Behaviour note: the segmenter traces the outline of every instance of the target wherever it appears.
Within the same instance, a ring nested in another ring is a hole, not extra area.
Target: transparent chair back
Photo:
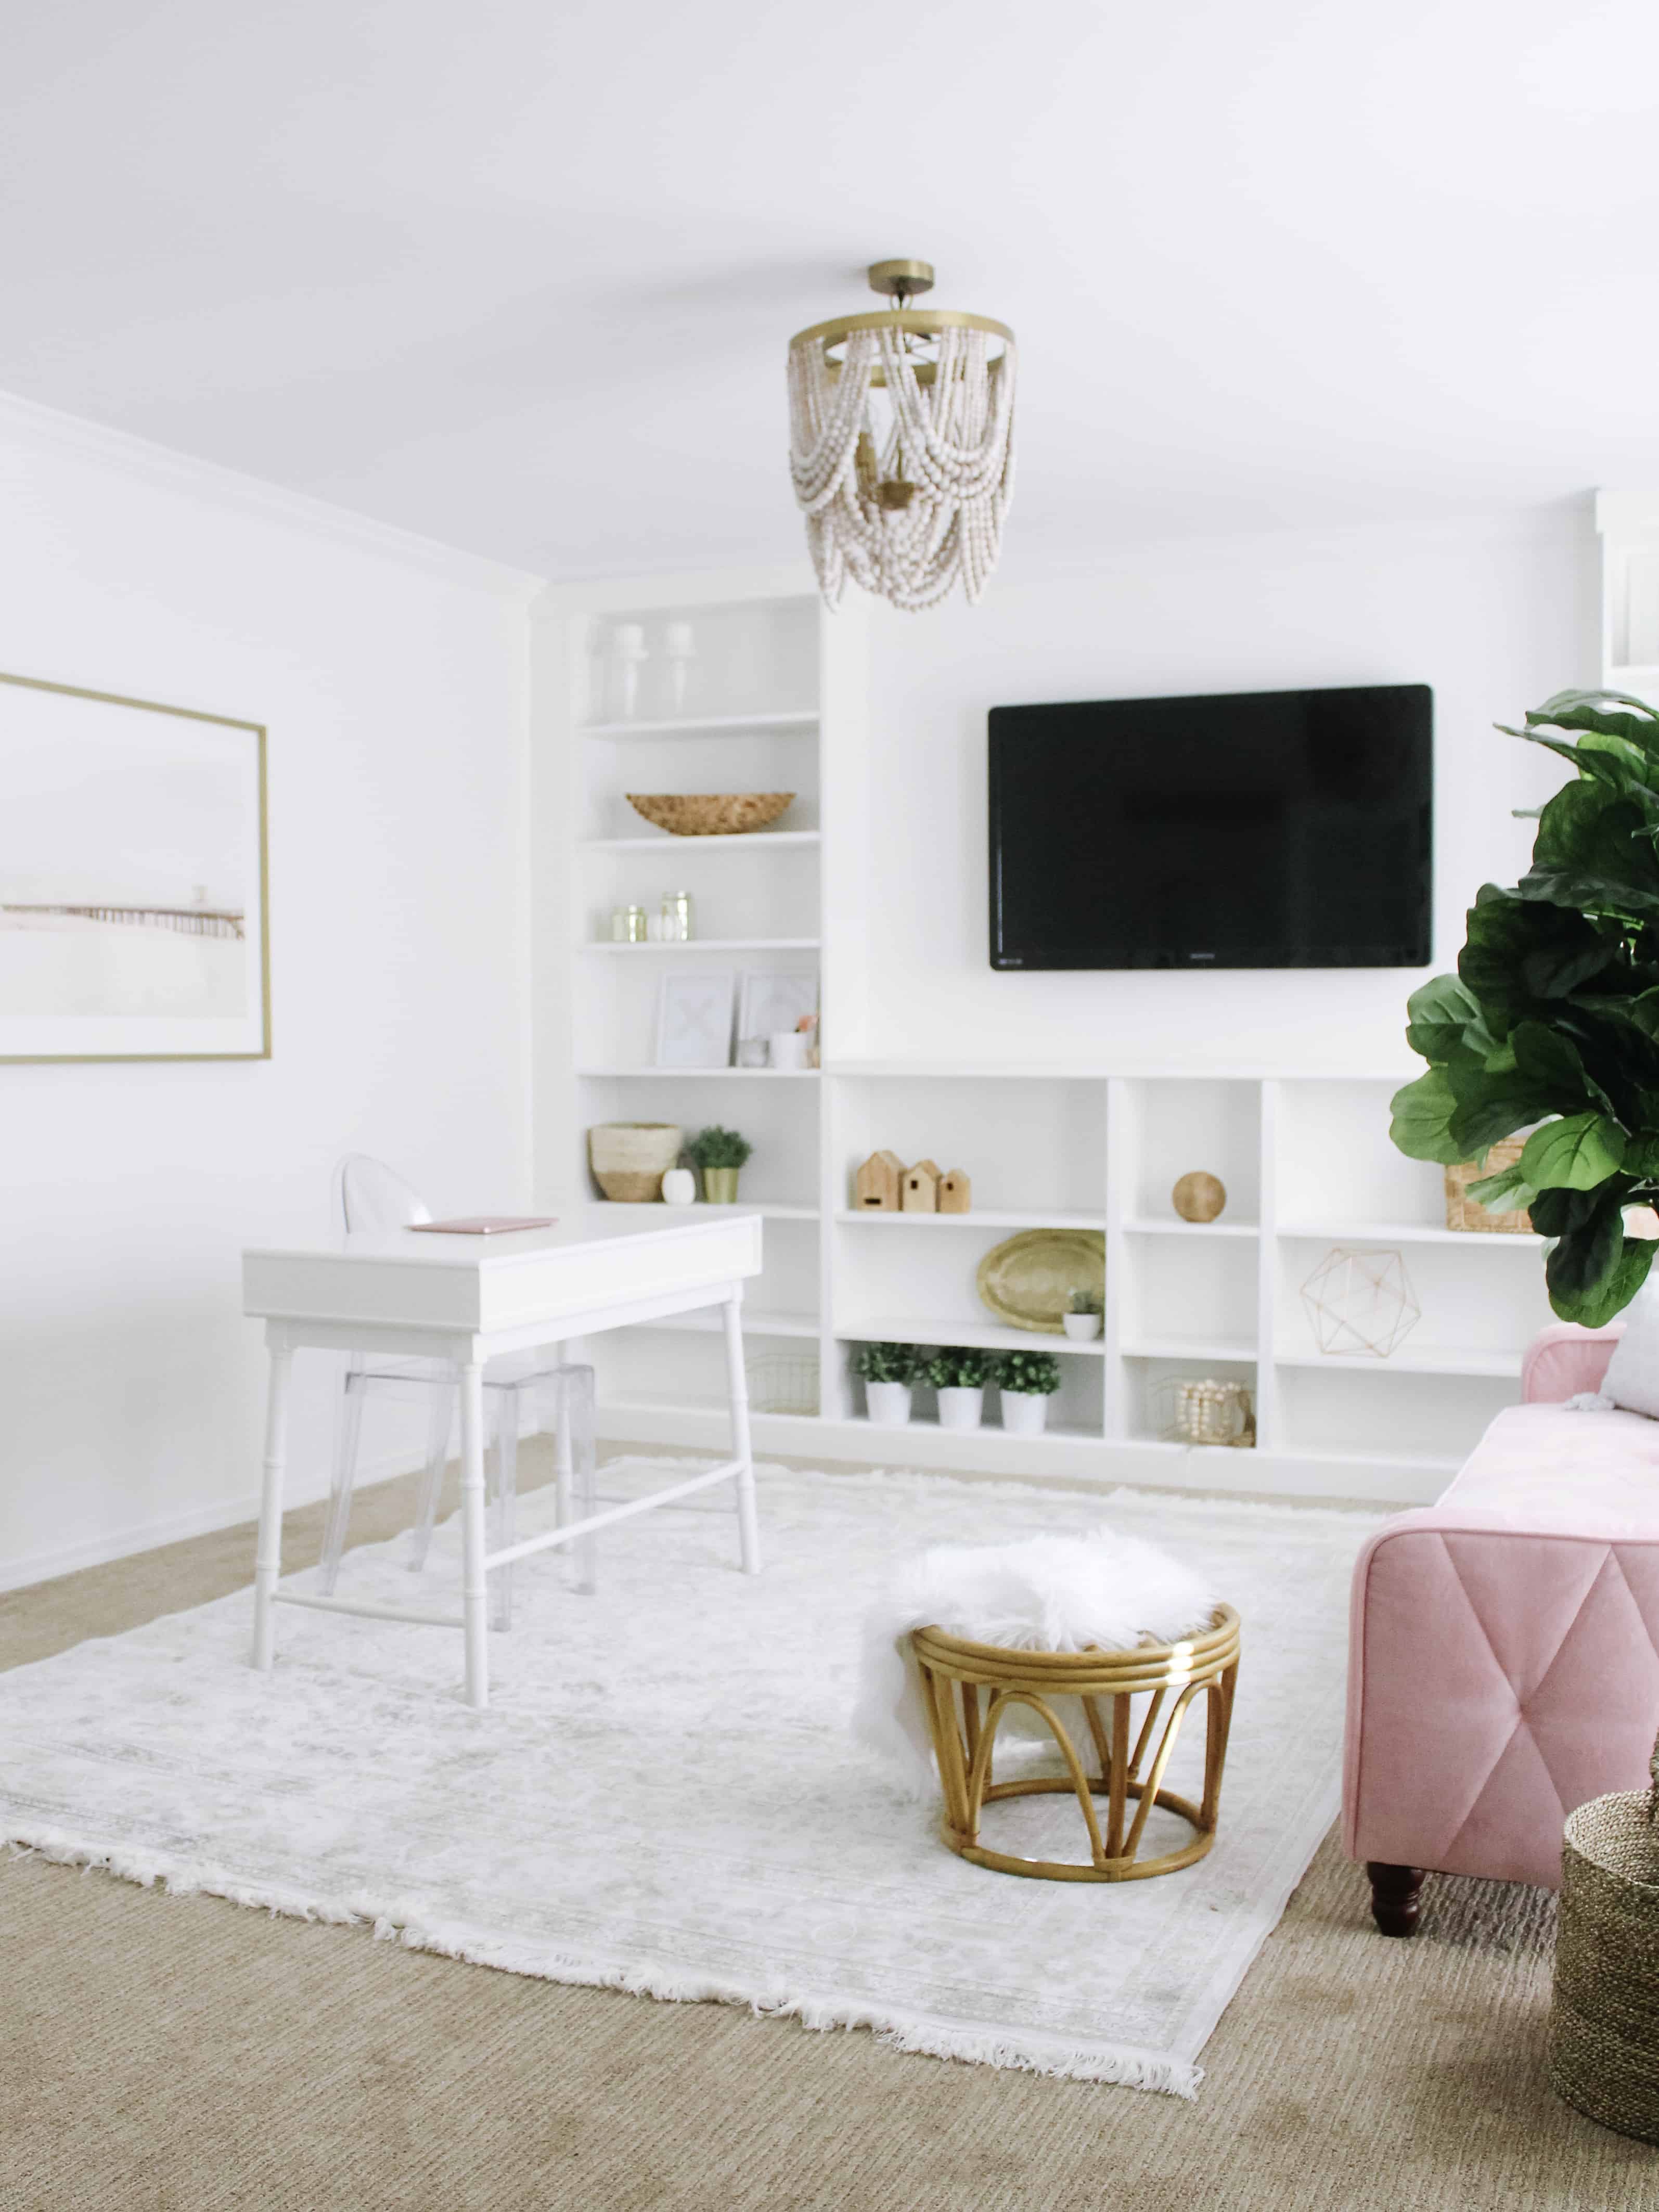
[[[516,1354],[486,1365],[483,1378],[487,1425],[489,1549],[501,1550],[514,1541],[517,1449],[526,1396],[540,1420],[550,1419],[556,1437],[556,1520],[562,1526],[579,1502],[582,1518],[596,1510],[593,1376],[591,1367],[560,1362],[556,1354]],[[445,1360],[352,1353],[349,1359],[337,1413],[331,1498],[319,1572],[324,1594],[334,1592],[348,1530],[365,1399],[369,1393],[420,1397],[429,1404],[428,1444],[408,1564],[412,1572],[423,1568],[433,1532],[458,1402],[456,1370]],[[421,1195],[392,1170],[368,1155],[343,1158],[333,1176],[333,1218],[343,1240],[393,1232],[434,1218]],[[507,1566],[489,1574],[491,1626],[504,1628],[510,1625],[513,1570]],[[594,1539],[586,1536],[576,1544],[578,1588],[589,1594],[596,1588]]]

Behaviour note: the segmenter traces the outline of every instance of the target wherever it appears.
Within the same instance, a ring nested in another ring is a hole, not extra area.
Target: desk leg
[[[489,1702],[486,1577],[483,1564],[486,1547],[483,1416],[481,1364],[475,1359],[461,1365],[459,1371],[462,1451],[461,1466],[461,1512],[463,1544],[466,1701],[474,1709],[484,1709]]]
[[[761,1565],[747,1390],[741,1322],[741,1290],[723,1305],[724,1324],[733,1456],[739,1463],[736,1478],[742,1564],[744,1573],[758,1574]]]
[[[260,1671],[270,1671],[274,1662],[275,1632],[273,1595],[280,1576],[283,1488],[292,1350],[280,1334],[269,1334],[269,1374],[266,1432],[254,1589],[254,1626],[251,1663]]]

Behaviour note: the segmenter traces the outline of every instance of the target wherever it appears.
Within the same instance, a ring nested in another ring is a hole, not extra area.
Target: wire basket
[[[790,1415],[817,1415],[819,1409],[819,1364],[814,1355],[761,1357],[746,1363],[746,1375],[751,1410],[757,1413]]]

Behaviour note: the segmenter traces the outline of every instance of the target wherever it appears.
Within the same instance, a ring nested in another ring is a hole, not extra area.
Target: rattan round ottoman
[[[1222,1605],[1201,1633],[1171,1644],[1145,1644],[1130,1650],[1060,1653],[972,1644],[927,1626],[911,1632],[927,1721],[945,1796],[944,1841],[973,1863],[1010,1873],[1055,1880],[1119,1881],[1169,1874],[1201,1859],[1213,1843],[1239,1658],[1240,1617]],[[1015,1796],[1074,1793],[1088,1833],[1089,1862],[1037,1860],[990,1850],[978,1841],[981,1810],[987,1802]],[[1066,1773],[994,1781],[993,1759],[997,1734],[1006,1712],[1017,1704],[1035,1711],[1054,1738]],[[1206,1738],[1203,1796],[1198,1805],[1160,1785],[1188,1709],[1201,1694],[1206,1699]],[[1186,1820],[1194,1833],[1185,1845],[1148,1858],[1139,1856],[1149,1812],[1154,1803]],[[1060,1696],[1079,1698],[1094,1759],[1092,1773],[1051,1700]],[[1136,1728],[1133,1699],[1143,1692],[1148,1700]],[[1107,1801],[1103,1836],[1094,1798]]]

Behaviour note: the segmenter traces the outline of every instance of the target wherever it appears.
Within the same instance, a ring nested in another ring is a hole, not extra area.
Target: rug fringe
[[[219,1868],[120,1845],[89,1844],[53,1826],[14,1827],[5,1839],[9,1854],[102,1873],[174,1896],[212,1895],[281,1917],[368,1928],[374,1940],[395,1942],[407,1948],[559,1984],[611,1989],[667,2002],[719,2002],[747,2008],[757,2016],[792,2017],[813,2032],[868,2029],[881,2044],[900,2051],[1060,2078],[1135,2087],[1195,2099],[1203,2069],[1169,2057],[1131,2046],[1074,2045],[872,2008],[854,2000],[751,1989],[656,1963],[609,1968],[480,1931],[403,1921],[381,1901],[313,1899],[275,1885],[237,1881]]]

